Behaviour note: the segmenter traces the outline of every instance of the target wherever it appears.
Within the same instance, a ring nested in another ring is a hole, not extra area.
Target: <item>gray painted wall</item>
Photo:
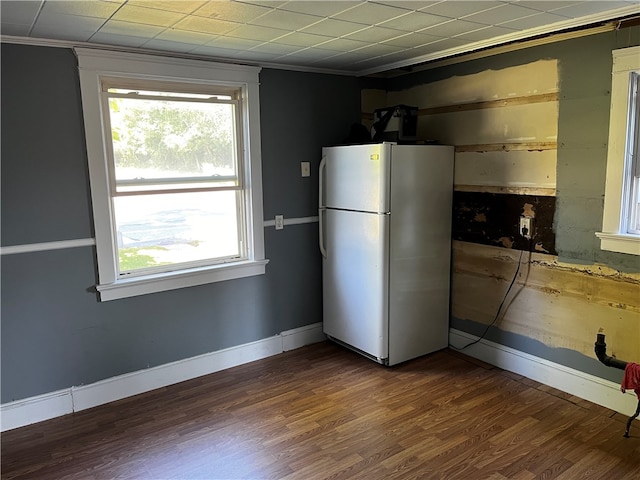
[[[322,321],[320,256],[317,247],[317,223],[289,226],[281,231],[265,228],[266,257],[270,259],[266,275],[100,303],[93,289],[97,279],[94,248],[89,247],[2,256],[1,276],[1,403],[7,402],[78,385],[87,384],[118,375],[265,338],[286,330]],[[2,153],[2,246],[93,237],[93,227],[77,68],[73,53],[66,49],[2,44]],[[261,121],[265,220],[282,213],[286,218],[317,216],[317,169],[322,145],[338,142],[348,134],[350,124],[359,120],[360,96],[357,78],[272,70],[262,70],[261,75]],[[312,178],[300,178],[300,161],[312,161]]]

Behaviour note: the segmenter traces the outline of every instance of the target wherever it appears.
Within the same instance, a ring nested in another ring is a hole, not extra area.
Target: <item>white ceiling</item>
[[[258,0],[226,1],[177,0],[169,1],[136,0],[12,1],[1,0],[0,5],[1,32],[3,41],[15,42],[40,39],[55,40],[62,44],[114,46],[159,51],[269,66],[360,75],[375,73],[546,34],[628,16],[640,14],[639,1],[557,1],[520,0],[498,1],[485,0],[405,1],[380,0],[372,1],[268,1]]]

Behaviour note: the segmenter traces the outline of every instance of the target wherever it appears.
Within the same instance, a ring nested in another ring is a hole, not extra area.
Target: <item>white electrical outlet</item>
[[[522,216],[524,217],[520,217],[519,228],[519,234],[528,239],[531,239],[533,224],[533,219],[530,217],[526,217]]]
[[[301,176],[304,177],[309,177],[310,175],[310,162],[301,162]]]
[[[278,230],[282,230],[284,227],[284,220],[283,215],[276,215],[275,218],[275,229]]]

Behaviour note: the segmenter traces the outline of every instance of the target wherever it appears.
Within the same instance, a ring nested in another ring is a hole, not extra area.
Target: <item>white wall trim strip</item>
[[[66,240],[29,244],[9,246],[0,247],[0,255],[6,255],[26,253],[45,251],[80,247],[93,246],[95,245],[95,238],[86,238],[84,239]]]
[[[591,402],[621,413],[627,416],[631,416],[637,407],[637,399],[633,392],[621,393],[619,384],[522,352],[503,345],[491,342],[484,339],[460,352],[496,366],[504,370],[513,372]],[[479,337],[451,328],[450,333],[450,345],[460,348]]]
[[[319,221],[319,216],[313,216],[311,217],[288,218],[284,218],[283,222],[284,226],[293,225],[305,224],[310,223],[314,223]],[[275,219],[270,220],[265,220],[263,224],[265,228],[268,227],[275,227]]]
[[[47,251],[90,246],[96,246],[95,238],[86,238],[82,239],[67,240],[17,245],[0,247],[0,255],[7,255]],[[284,225],[286,226],[313,223],[320,221],[317,215],[312,217],[284,218]],[[275,226],[275,220],[266,220],[262,223],[265,228]]]
[[[110,378],[95,383],[52,392],[0,405],[0,431],[5,431],[86,409],[138,394],[268,357],[327,339],[322,330],[322,322],[286,331],[272,337],[135,372]]]

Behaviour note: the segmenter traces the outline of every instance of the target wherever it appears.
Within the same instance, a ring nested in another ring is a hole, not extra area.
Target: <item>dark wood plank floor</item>
[[[6,432],[2,436],[2,479],[196,479],[395,479],[604,479],[609,480],[640,479],[640,429],[635,421],[629,438],[623,438],[625,417],[527,379],[481,363],[448,349],[392,368],[383,367],[329,342],[318,344],[71,415]]]

